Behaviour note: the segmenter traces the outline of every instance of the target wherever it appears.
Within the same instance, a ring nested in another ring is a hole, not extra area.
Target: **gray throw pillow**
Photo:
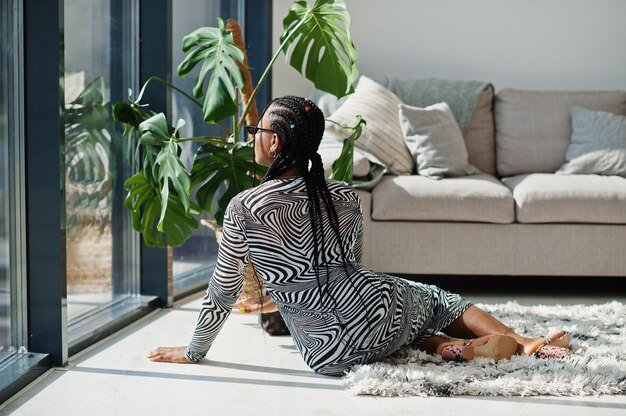
[[[579,174],[616,175],[626,177],[626,117],[603,111],[593,111],[575,106],[570,107],[572,122],[572,130],[571,141],[566,154],[566,162],[556,173]]]
[[[468,162],[468,155],[463,136],[461,131],[447,103],[439,103],[423,108],[409,106],[405,104],[398,104],[400,123],[406,144],[416,161],[418,174],[435,179],[441,179],[447,177],[463,176],[482,173],[481,171]]]

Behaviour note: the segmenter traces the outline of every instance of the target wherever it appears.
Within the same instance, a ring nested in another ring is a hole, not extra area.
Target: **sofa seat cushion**
[[[626,178],[615,176],[583,175],[571,174],[546,174],[536,173],[503,178],[503,182],[512,190],[515,201],[517,221],[523,223],[593,223],[626,224]]]
[[[514,203],[511,191],[493,176],[486,174],[480,174],[471,176],[447,178],[436,180],[417,175],[405,176],[385,176],[372,192],[372,220],[427,221],[449,221],[499,223],[512,223],[514,219]]]

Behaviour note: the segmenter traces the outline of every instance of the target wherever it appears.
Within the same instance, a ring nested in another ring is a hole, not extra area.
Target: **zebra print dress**
[[[203,358],[229,315],[242,287],[245,266],[251,261],[289,328],[295,344],[308,366],[321,374],[341,376],[354,365],[377,361],[409,344],[418,346],[429,336],[446,327],[471,305],[466,300],[432,285],[421,284],[385,274],[375,273],[361,265],[363,216],[358,195],[342,182],[327,180],[337,213],[342,242],[337,241],[325,212],[322,217],[325,233],[319,240],[326,257],[326,264],[321,263],[319,286],[313,267],[313,242],[309,216],[306,186],[302,177],[272,180],[241,193],[231,201],[224,218],[223,231],[216,267],[204,298],[194,334],[186,353],[188,359],[195,362]],[[347,270],[343,265],[339,243],[355,268]]]

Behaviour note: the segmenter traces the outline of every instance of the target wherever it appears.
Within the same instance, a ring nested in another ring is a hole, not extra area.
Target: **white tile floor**
[[[198,296],[183,301],[171,309],[157,311],[88,349],[71,358],[67,368],[53,369],[0,408],[0,414],[31,415],[183,415],[334,415],[504,415],[626,415],[626,396],[504,398],[498,397],[410,398],[387,398],[352,396],[342,385],[340,380],[317,375],[307,368],[288,337],[270,337],[262,332],[253,316],[233,313],[215,342],[207,360],[200,365],[180,365],[149,362],[144,354],[157,345],[186,345],[194,326],[200,302]],[[529,296],[505,297],[504,296],[466,296],[474,302],[499,303],[514,298],[522,304],[581,303],[603,303],[610,298],[571,296],[562,298]]]

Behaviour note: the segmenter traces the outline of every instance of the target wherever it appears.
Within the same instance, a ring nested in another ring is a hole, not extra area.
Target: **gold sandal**
[[[541,336],[545,341],[545,345],[549,345],[558,347],[569,348],[571,340],[571,335],[568,331],[562,330],[547,336]]]

